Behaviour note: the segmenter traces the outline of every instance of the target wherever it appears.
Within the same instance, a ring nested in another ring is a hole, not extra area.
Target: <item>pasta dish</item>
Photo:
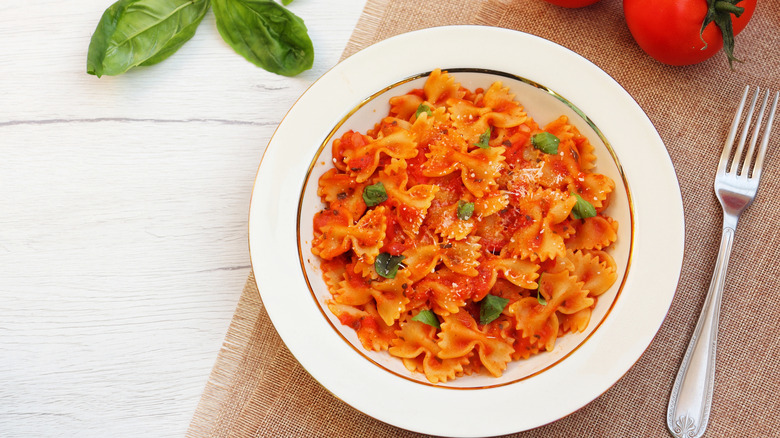
[[[365,350],[385,351],[401,360],[409,371],[422,373],[431,383],[441,383],[466,375],[485,372],[499,378],[511,362],[554,349],[557,337],[586,330],[597,299],[618,279],[616,264],[607,251],[617,238],[618,223],[607,215],[614,181],[597,172],[593,146],[564,115],[541,127],[526,113],[521,101],[498,81],[486,88],[466,89],[447,73],[435,69],[420,88],[389,99],[389,113],[366,133],[348,131],[331,143],[332,167],[319,178],[318,193],[325,207],[313,216],[312,253],[320,258],[322,274],[331,296],[326,305],[341,323],[353,329]]]

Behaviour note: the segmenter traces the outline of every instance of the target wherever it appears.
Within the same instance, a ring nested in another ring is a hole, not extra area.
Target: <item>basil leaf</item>
[[[225,41],[238,53],[254,64],[268,71],[286,76],[293,76],[311,68],[313,64],[314,52],[312,43],[303,20],[272,0],[213,0],[213,7],[218,31]]]
[[[597,214],[595,209],[593,205],[584,199],[576,193],[570,193],[576,197],[577,201],[572,209],[571,214],[574,219],[583,219],[593,217]]]
[[[532,135],[531,141],[534,147],[539,150],[547,154],[558,154],[558,146],[560,142],[559,138],[552,134],[547,132],[536,133],[533,137]]]
[[[457,207],[457,214],[458,218],[462,220],[466,220],[470,219],[474,212],[475,206],[473,202],[467,202],[459,199]]]
[[[294,0],[282,0],[282,4],[286,6],[290,4]]]
[[[388,199],[388,197],[384,185],[380,182],[365,187],[362,195],[363,199],[368,207],[374,206]]]
[[[121,74],[138,65],[151,65],[159,62],[170,56],[192,37],[209,8],[209,0],[120,0],[110,6],[103,14],[91,38],[87,58],[87,73],[99,76]]]
[[[412,319],[412,321],[417,321],[431,326],[436,328],[440,328],[440,324],[438,319],[434,313],[430,310],[422,310],[416,315]]]
[[[488,126],[486,130],[486,131],[481,134],[480,135],[478,143],[473,144],[483,149],[488,149],[489,147],[489,142],[491,134],[492,131],[490,126]]]
[[[493,321],[499,317],[501,313],[510,300],[490,294],[487,294],[481,303],[480,312],[480,323],[484,325]]]
[[[395,278],[396,275],[402,261],[404,260],[405,256],[401,255],[397,256],[393,256],[389,253],[383,252],[378,255],[375,260],[374,267],[377,274],[385,278],[391,279]]]
[[[536,291],[537,295],[536,297],[539,304],[545,306],[547,305],[547,301],[541,293],[541,281],[542,275],[541,273],[538,279],[537,278],[538,286]]]
[[[433,112],[429,106],[423,103],[418,106],[418,107],[415,113],[415,118],[419,117],[423,112],[427,114],[429,117],[433,116]]]

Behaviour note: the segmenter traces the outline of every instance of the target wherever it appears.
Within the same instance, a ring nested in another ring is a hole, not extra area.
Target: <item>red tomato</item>
[[[713,22],[708,24],[702,33],[701,28],[708,10],[708,0],[624,0],[623,4],[626,22],[635,40],[644,51],[660,62],[671,65],[689,65],[698,63],[708,59],[724,47],[722,30]],[[745,9],[739,18],[727,11],[721,11],[720,14],[729,14],[732,19],[733,35],[737,34],[743,30],[752,16],[756,6],[756,0],[741,0],[735,5]]]
[[[594,4],[600,0],[544,0],[547,2],[559,6],[569,8],[578,8],[588,6]]]
[[[752,17],[756,7],[757,0],[743,0],[736,5],[745,9],[743,13],[738,17],[732,15],[732,22],[733,34],[736,36],[745,28]]]

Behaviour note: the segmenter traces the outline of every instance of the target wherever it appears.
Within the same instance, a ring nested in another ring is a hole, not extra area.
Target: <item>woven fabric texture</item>
[[[679,180],[685,212],[686,250],[678,289],[665,323],[644,355],[613,387],[579,411],[541,428],[512,435],[516,437],[622,436],[643,437],[667,437],[665,416],[672,383],[706,295],[720,239],[721,211],[712,189],[715,169],[731,118],[745,84],[780,90],[780,1],[761,1],[749,26],[737,37],[735,55],[743,62],[730,69],[722,52],[702,64],[675,68],[655,62],[636,45],[625,23],[621,1],[605,0],[584,9],[559,9],[539,0],[455,0],[449,1],[369,0],[345,51],[344,57],[390,36],[418,29],[451,24],[480,24],[515,29],[549,39],[584,56],[618,81],[645,111],[665,143]],[[780,221],[775,211],[780,190],[780,124],[777,120],[757,200],[743,215],[737,233],[721,310],[715,388],[708,437],[780,437],[780,350],[777,327],[780,316]],[[341,402],[309,376],[282,343],[263,307],[253,276],[249,276],[233,320],[189,430],[187,437],[415,437],[422,436],[378,421]],[[518,400],[518,416],[522,413],[523,400]]]

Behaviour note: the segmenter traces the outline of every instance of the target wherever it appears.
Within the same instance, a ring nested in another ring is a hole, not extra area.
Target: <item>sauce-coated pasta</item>
[[[367,133],[349,131],[332,142],[333,168],[320,176],[318,193],[326,207],[315,215],[312,252],[320,258],[324,278],[332,297],[326,304],[339,321],[355,330],[364,349],[386,352],[401,359],[408,370],[423,373],[430,382],[437,383],[483,371],[501,377],[509,362],[552,350],[558,337],[586,329],[598,296],[608,290],[618,277],[615,262],[606,250],[616,240],[618,223],[604,213],[616,184],[608,177],[594,172],[596,160],[591,143],[563,116],[541,128],[500,81],[485,89],[467,90],[446,72],[435,70],[421,88],[390,99],[390,113]]]

